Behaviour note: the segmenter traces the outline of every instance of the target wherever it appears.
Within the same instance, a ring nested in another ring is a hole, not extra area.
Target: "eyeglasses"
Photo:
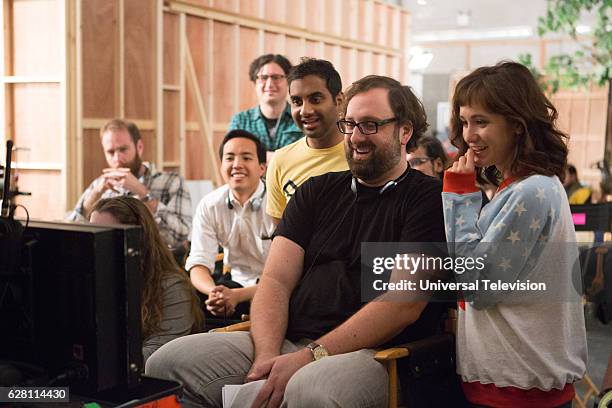
[[[412,168],[416,167],[417,166],[428,162],[432,160],[431,158],[427,157],[418,157],[408,160],[408,165]]]
[[[270,78],[273,82],[277,82],[285,78],[285,75],[277,74],[269,75],[263,74],[261,74],[256,76],[257,81],[264,83]]]
[[[358,123],[344,119],[337,121],[337,126],[340,132],[344,134],[352,134],[356,126],[363,135],[369,135],[374,134],[378,132],[378,128],[387,124],[397,121],[397,118],[393,117],[395,118],[391,118],[378,121],[363,121]]]

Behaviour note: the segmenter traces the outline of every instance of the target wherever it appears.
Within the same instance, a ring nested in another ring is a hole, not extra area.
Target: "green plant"
[[[543,75],[534,67],[529,54],[519,55],[519,61],[530,68],[539,80],[543,88],[550,93],[555,93],[561,88],[573,88],[586,86],[592,82],[602,86],[612,79],[612,0],[548,0],[546,16],[538,18],[538,35],[543,36],[549,33],[558,33],[568,35],[575,41],[579,48],[574,54],[561,54],[550,57],[543,67]],[[580,17],[587,13],[592,13],[594,17],[594,23],[590,35],[582,37],[578,34],[577,28]]]

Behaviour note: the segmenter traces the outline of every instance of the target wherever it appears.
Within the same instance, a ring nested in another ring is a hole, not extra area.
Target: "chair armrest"
[[[414,355],[426,355],[432,353],[438,354],[453,350],[454,342],[454,336],[451,334],[442,334],[428,337],[424,339],[396,346],[392,348],[384,349],[377,352],[374,357],[377,361],[383,361],[402,358]]]

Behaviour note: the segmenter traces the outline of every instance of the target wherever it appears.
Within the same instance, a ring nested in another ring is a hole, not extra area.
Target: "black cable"
[[[23,208],[26,214],[26,223],[24,227],[24,232],[28,227],[30,218],[29,213],[26,207],[20,204],[16,204],[18,205],[15,205],[12,211],[12,215],[11,213],[12,216],[16,210],[17,207],[19,207]]]

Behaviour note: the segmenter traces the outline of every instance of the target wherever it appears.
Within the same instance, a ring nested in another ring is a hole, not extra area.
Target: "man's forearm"
[[[316,341],[322,344],[332,355],[350,352],[365,348],[372,348],[385,343],[401,332],[404,328],[413,323],[418,319],[427,302],[372,301],[366,305],[345,322],[335,329]]]
[[[278,282],[272,279],[262,278],[251,305],[251,334],[255,348],[255,358],[269,358],[280,354],[281,345],[284,339],[287,327],[289,294],[286,292],[286,288]]]
[[[215,283],[208,268],[201,265],[197,265],[191,268],[189,272],[192,284],[198,291],[204,294],[209,295],[210,291],[215,287]]]

